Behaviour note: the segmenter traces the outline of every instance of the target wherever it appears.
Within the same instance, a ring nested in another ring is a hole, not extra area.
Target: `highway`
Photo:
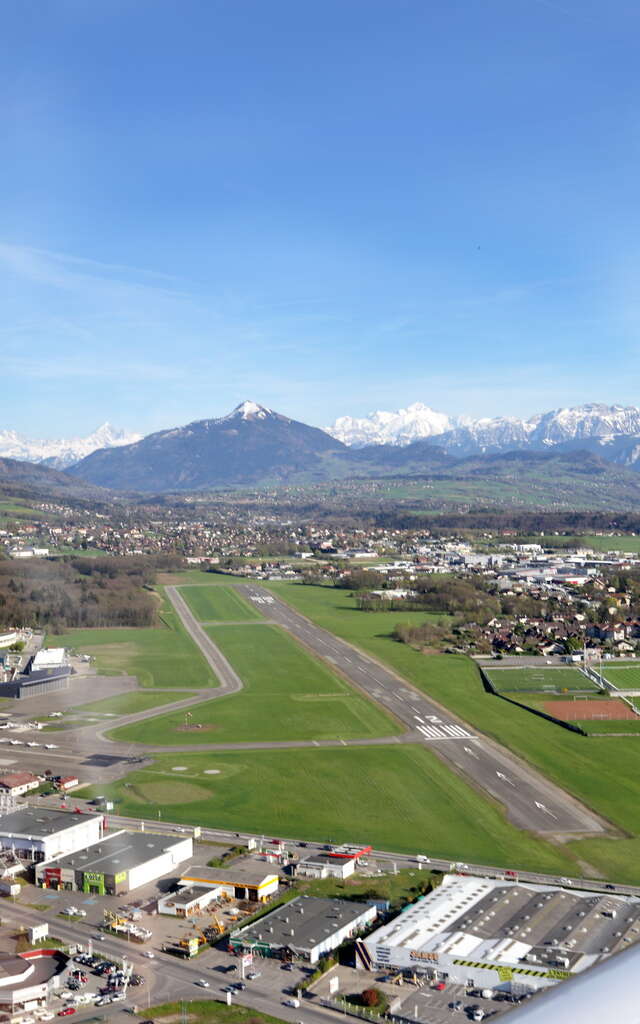
[[[543,834],[602,833],[605,825],[596,815],[524,762],[486,737],[478,735],[473,728],[444,709],[373,658],[311,622],[284,602],[262,588],[251,584],[238,584],[237,589],[271,621],[286,629],[308,649],[326,661],[352,684],[388,710],[406,725],[408,732],[403,741],[427,743],[435,755],[474,786],[483,790],[503,806],[509,819],[518,827]]]

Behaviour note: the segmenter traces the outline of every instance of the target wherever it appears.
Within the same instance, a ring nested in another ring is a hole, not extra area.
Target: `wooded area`
[[[0,560],[0,629],[10,627],[28,627],[58,632],[74,627],[151,626],[155,624],[158,601],[148,589],[154,582],[157,569],[173,568],[178,560],[169,558],[110,558],[93,558],[9,560]]]

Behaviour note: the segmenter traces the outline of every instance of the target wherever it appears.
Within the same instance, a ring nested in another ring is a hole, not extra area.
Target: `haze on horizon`
[[[316,425],[421,401],[450,415],[527,417],[552,408],[594,402],[637,404],[638,292],[637,118],[639,9],[624,0],[547,3],[542,0],[352,1],[309,6],[281,0],[272,3],[99,1],[91,5],[63,0],[55,5],[16,4],[4,14],[1,122],[6,149],[0,205],[0,284],[5,390],[0,428],[44,438],[87,435],[105,420],[143,433],[225,413],[248,396],[284,414]]]

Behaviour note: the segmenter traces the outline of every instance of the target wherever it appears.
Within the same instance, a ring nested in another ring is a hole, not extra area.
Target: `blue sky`
[[[43,437],[86,433],[105,419],[143,432],[226,412],[246,396],[313,424],[420,400],[450,413],[522,415],[584,401],[639,403],[638,362],[640,319],[640,117],[639,6],[630,0],[273,0],[21,0],[3,5],[1,38],[0,295],[4,381],[0,426]]]

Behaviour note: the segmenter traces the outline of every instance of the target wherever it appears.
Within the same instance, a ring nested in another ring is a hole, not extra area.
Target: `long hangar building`
[[[548,987],[579,972],[640,939],[640,902],[638,898],[474,877],[445,875],[441,886],[364,939],[359,946],[360,963],[368,967],[423,975],[441,981],[511,992],[518,995]]]

